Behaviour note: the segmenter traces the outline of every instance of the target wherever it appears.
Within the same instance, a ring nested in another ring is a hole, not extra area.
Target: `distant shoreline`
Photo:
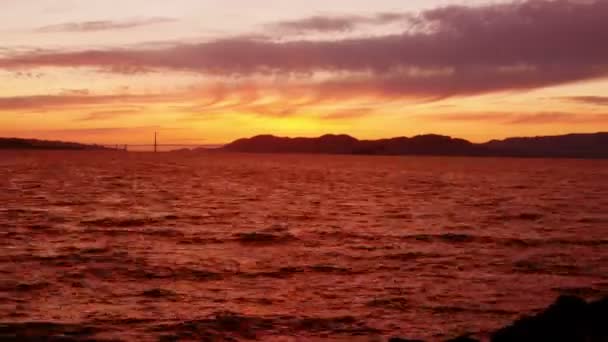
[[[321,154],[397,156],[446,156],[481,157],[547,158],[608,159],[608,132],[551,136],[509,138],[502,140],[494,140],[484,143],[473,143],[467,140],[434,134],[374,140],[360,140],[348,135],[326,135],[316,138],[299,138],[279,137],[271,135],[260,135],[250,138],[239,139],[229,144],[195,148],[193,149],[185,148],[163,152],[229,152],[254,153]],[[116,145],[120,148],[70,142],[12,138],[0,138],[0,150],[85,150],[125,151],[125,146],[128,151],[128,145]],[[143,149],[136,152],[148,152]]]

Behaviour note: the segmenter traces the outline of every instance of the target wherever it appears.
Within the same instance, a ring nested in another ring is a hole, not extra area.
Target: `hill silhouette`
[[[473,143],[466,140],[439,135],[421,135],[409,138],[403,137],[375,140],[359,140],[347,135],[326,135],[316,138],[291,138],[263,135],[237,140],[223,147],[224,151],[256,153],[304,153],[345,154],[388,155],[426,155],[449,156],[496,156],[519,157],[558,157],[581,158],[608,158],[608,133],[594,133],[592,134],[573,134],[558,136],[546,136],[527,138],[510,138],[503,140],[495,140],[485,143]]]
[[[71,142],[53,141],[31,139],[9,138],[0,138],[0,149],[16,149],[23,150],[21,149],[34,150],[94,150],[107,149],[97,145],[89,145]]]

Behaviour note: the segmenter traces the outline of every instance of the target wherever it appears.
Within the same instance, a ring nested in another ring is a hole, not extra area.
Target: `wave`
[[[524,212],[516,214],[503,214],[490,216],[489,218],[494,221],[502,221],[500,222],[509,221],[538,221],[545,217],[543,214],[532,212]]]
[[[250,232],[248,233],[238,233],[233,236],[234,240],[242,244],[251,245],[262,245],[275,244],[286,243],[293,242],[299,239],[293,235],[289,233],[278,234],[263,232]]]
[[[284,334],[305,333],[318,334],[323,333],[337,335],[355,336],[376,334],[381,331],[369,326],[352,316],[330,317],[323,318],[319,317],[303,317],[283,316],[273,317],[249,316],[231,312],[222,312],[214,315],[210,318],[162,325],[155,327],[154,331],[161,333],[165,339],[175,339],[179,340],[186,339],[221,340],[240,339],[263,339],[264,334],[271,332],[275,334]]]
[[[440,305],[438,306],[434,306],[424,307],[424,309],[429,310],[435,313],[440,314],[470,313],[479,314],[488,314],[510,316],[515,315],[519,312],[510,310],[505,310],[494,308],[468,307],[464,306],[450,305]]]
[[[44,281],[39,281],[41,282],[21,283],[20,283],[15,286],[15,290],[18,292],[29,292],[45,290],[51,286],[51,283]]]
[[[379,258],[386,259],[405,261],[420,259],[425,258],[436,258],[444,256],[442,254],[436,253],[411,252],[406,252],[404,253],[388,254],[380,256]]]
[[[156,289],[152,289],[144,291],[140,294],[140,296],[145,297],[158,299],[161,298],[166,298],[173,299],[177,297],[177,293],[174,292],[170,290],[165,289],[155,288]]]
[[[535,238],[500,238],[483,235],[478,235],[459,233],[445,233],[441,234],[420,234],[400,236],[404,240],[410,240],[418,242],[440,242],[457,244],[468,243],[472,243],[495,244],[510,247],[530,247],[553,246],[573,245],[584,246],[601,246],[608,245],[608,239],[587,240],[583,239],[578,240],[574,239],[548,238],[543,239]]]
[[[106,218],[101,218],[89,220],[84,220],[79,223],[86,226],[103,227],[117,227],[121,228],[134,227],[138,227],[160,223],[164,220],[161,218],[153,218],[149,217],[141,218],[124,218],[104,217]]]
[[[310,273],[318,273],[338,275],[351,275],[361,273],[351,269],[332,265],[320,265],[282,267],[275,271],[253,272],[240,272],[236,274],[246,278],[256,278],[261,277],[282,279],[290,277],[297,274]]]
[[[92,326],[75,324],[65,324],[46,322],[24,322],[22,323],[0,323],[0,340],[8,342],[29,341],[51,341],[74,342],[90,339],[102,330]],[[95,341],[104,341],[100,339],[95,338]]]
[[[400,311],[404,311],[412,307],[407,299],[400,297],[388,297],[386,298],[377,298],[366,303],[367,306],[380,308]]]

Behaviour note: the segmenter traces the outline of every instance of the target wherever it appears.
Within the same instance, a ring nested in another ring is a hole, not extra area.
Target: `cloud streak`
[[[142,113],[142,108],[138,109],[121,109],[115,110],[99,111],[91,112],[86,115],[77,121],[99,121],[113,119],[120,117],[138,114]]]
[[[381,13],[373,16],[316,16],[295,20],[279,22],[269,25],[269,27],[280,32],[297,33],[318,32],[322,33],[351,31],[361,26],[370,25],[384,25],[399,22],[406,22],[412,19],[412,15],[403,13]]]
[[[541,125],[566,124],[570,125],[595,123],[598,124],[608,124],[608,114],[582,114],[562,112],[546,112],[524,113],[517,114],[513,113],[493,112],[495,113],[474,113],[452,114],[441,114],[424,116],[427,118],[432,118],[439,121],[472,122],[489,122],[508,125]]]
[[[121,21],[112,21],[108,20],[96,21],[72,22],[46,26],[36,29],[37,32],[49,33],[66,32],[77,32],[81,33],[86,32],[94,32],[116,30],[122,30],[135,28],[159,24],[174,22],[177,19],[161,17],[152,17],[154,18],[136,19]]]
[[[147,95],[81,95],[69,94],[49,95],[19,96],[13,97],[0,97],[0,112],[15,112],[35,110],[40,111],[62,109],[84,106],[115,105],[122,105],[126,103],[132,104],[143,103],[152,103],[171,98],[170,95],[157,95],[153,94]]]
[[[560,99],[566,100],[567,101],[585,104],[601,106],[608,106],[608,97],[606,96],[574,96],[570,97],[561,97]]]

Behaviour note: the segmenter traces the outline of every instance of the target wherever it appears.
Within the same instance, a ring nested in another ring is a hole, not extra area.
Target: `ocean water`
[[[390,335],[435,340],[471,332],[482,336],[520,316],[548,306],[559,294],[574,294],[592,299],[608,294],[608,161],[520,159],[282,155],[134,153],[104,152],[8,152],[0,152],[0,333],[64,335],[75,339],[164,340],[381,341]]]

